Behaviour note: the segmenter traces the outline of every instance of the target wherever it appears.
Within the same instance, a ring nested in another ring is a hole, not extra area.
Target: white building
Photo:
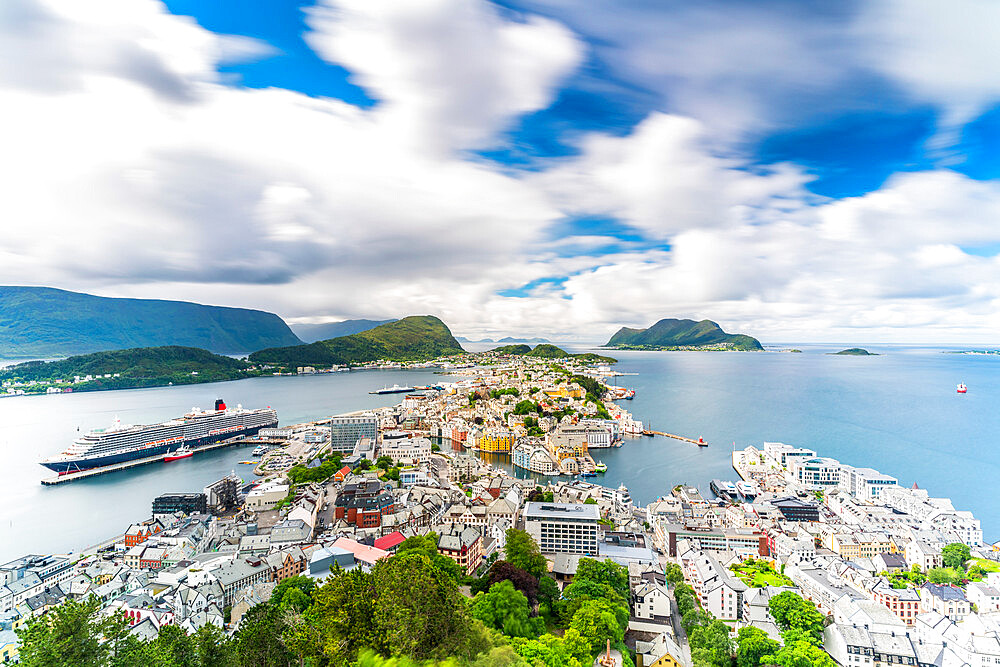
[[[387,434],[378,450],[380,456],[387,456],[392,459],[395,464],[416,464],[429,459],[432,451],[432,445],[429,439],[424,437],[391,437]]]
[[[899,480],[871,468],[856,468],[852,466],[841,464],[839,488],[857,499],[868,502],[878,499],[883,488],[887,486],[896,486]]]
[[[601,517],[596,505],[560,503],[528,502],[523,512],[526,532],[536,541],[542,553],[551,554],[578,554],[594,557],[598,556],[598,521]]]

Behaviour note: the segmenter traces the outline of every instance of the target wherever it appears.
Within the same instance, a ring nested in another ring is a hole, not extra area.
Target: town
[[[627,488],[600,486],[599,451],[641,436],[644,428],[612,400],[627,397],[628,389],[601,384],[614,375],[607,366],[486,354],[475,367],[452,370],[460,379],[406,394],[399,405],[260,432],[263,454],[249,483],[232,474],[199,491],[184,489],[155,498],[149,516],[83,553],[28,555],[0,566],[0,659],[16,660],[25,629],[62,605],[91,601],[100,615],[121,614],[132,637],[151,643],[169,626],[192,635],[209,626],[231,635],[292,585],[307,591],[353,572],[366,577],[395,559],[420,550],[453,573],[474,617],[492,629],[511,663],[665,666],[743,665],[983,665],[1000,663],[1000,550],[985,543],[979,521],[950,502],[870,468],[851,466],[806,448],[768,441],[732,453],[738,484],[713,479],[711,498],[696,486],[706,480],[664,480],[664,495],[644,507],[636,504]],[[504,455],[531,478],[514,477],[490,462]],[[607,608],[606,624],[585,623],[588,614]],[[501,598],[511,608],[496,617]],[[536,568],[525,555],[539,554]]]

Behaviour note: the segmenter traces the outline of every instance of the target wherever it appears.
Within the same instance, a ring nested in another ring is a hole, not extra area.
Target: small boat
[[[168,462],[188,458],[193,456],[193,451],[186,446],[182,445],[181,447],[171,452],[165,453],[163,457],[164,462]]]
[[[579,473],[579,477],[583,477],[587,478],[592,477],[596,477],[596,473],[591,471],[585,471]]]
[[[414,391],[414,387],[402,386],[394,383],[393,387],[385,387],[382,389],[368,392],[370,394],[377,395],[401,393],[405,393]]]
[[[256,465],[259,463],[255,461],[240,461],[237,463],[245,465]]]
[[[255,448],[250,454],[255,457],[259,457],[266,453],[269,449],[265,446],[262,445]]]
[[[606,473],[608,468],[607,465],[602,462],[596,462],[594,470],[598,473]]]
[[[967,393],[967,386],[963,383],[961,383],[957,385],[957,393],[963,394]]]

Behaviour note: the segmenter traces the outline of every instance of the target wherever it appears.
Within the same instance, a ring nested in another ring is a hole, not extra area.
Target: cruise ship
[[[144,425],[124,425],[118,420],[109,428],[94,430],[77,439],[65,452],[40,461],[42,465],[62,475],[168,453],[185,446],[192,449],[217,441],[242,435],[253,435],[263,428],[276,427],[278,422],[277,412],[272,408],[260,409],[228,408],[222,399],[217,399],[214,410],[199,410],[194,408],[182,417],[158,424]]]

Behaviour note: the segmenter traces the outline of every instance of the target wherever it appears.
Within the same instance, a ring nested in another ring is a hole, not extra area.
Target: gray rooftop
[[[524,513],[525,519],[550,519],[595,522],[600,518],[600,513],[597,505],[591,504],[563,503],[553,502],[528,502]]]

